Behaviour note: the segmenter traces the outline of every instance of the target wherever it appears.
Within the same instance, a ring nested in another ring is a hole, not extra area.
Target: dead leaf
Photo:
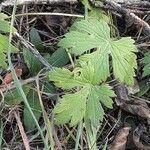
[[[145,126],[143,125],[139,125],[135,130],[133,134],[133,140],[136,147],[141,150],[150,150],[150,138],[149,134],[146,130]],[[147,144],[145,144],[142,142],[143,141],[147,141],[145,143]],[[141,138],[142,140],[141,142]]]
[[[127,102],[120,106],[122,109],[135,115],[137,115],[144,118],[149,119],[150,119],[150,109],[147,104],[146,102],[139,100],[132,100],[128,102]]]
[[[118,84],[114,87],[116,95],[117,95],[117,98],[115,100],[117,105],[119,106],[123,104],[127,101],[129,101],[128,92],[127,88],[122,84],[120,83],[116,83]]]
[[[138,84],[137,80],[134,79],[134,85],[132,86],[126,86],[127,90],[128,90],[128,94],[135,94],[139,92],[140,90],[139,84]]]
[[[3,80],[1,81],[3,81],[2,84],[2,85],[9,84],[13,81],[12,73],[10,72],[11,73],[6,73],[6,74]],[[15,68],[15,70],[17,77],[20,77],[22,74],[22,69],[20,68]]]
[[[125,150],[127,140],[128,134],[129,136],[129,132],[131,128],[132,127],[125,127],[121,129],[120,129],[118,133],[116,135],[114,140],[112,144],[110,144],[109,149],[110,150]]]

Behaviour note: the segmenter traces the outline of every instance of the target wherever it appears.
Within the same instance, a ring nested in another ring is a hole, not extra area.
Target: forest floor
[[[89,149],[87,135],[84,127],[84,123],[81,125],[71,127],[67,124],[59,125],[55,124],[55,116],[53,110],[57,102],[58,98],[62,96],[67,90],[63,90],[55,87],[53,83],[48,80],[47,73],[51,67],[63,67],[72,70],[73,65],[78,58],[73,55],[70,60],[70,54],[62,48],[58,46],[59,41],[64,37],[64,34],[68,33],[73,23],[84,18],[87,12],[90,14],[89,6],[99,9],[95,15],[101,16],[107,20],[109,19],[109,24],[111,31],[112,37],[117,36],[118,38],[125,37],[130,37],[135,40],[135,44],[138,50],[137,54],[137,68],[135,72],[134,82],[134,86],[128,86],[114,79],[112,75],[107,81],[113,89],[116,95],[114,99],[113,108],[109,109],[105,108],[105,116],[101,124],[97,129],[97,135],[95,143],[99,149],[122,150],[150,150],[150,65],[150,30],[149,26],[150,22],[150,2],[144,1],[118,4],[123,9],[119,10],[106,2],[102,2],[100,7],[91,2],[87,4],[75,1],[73,2],[55,2],[51,4],[47,3],[42,4],[31,3],[18,5],[15,14],[14,26],[20,35],[13,37],[13,42],[19,51],[16,53],[11,54],[11,61],[15,69],[15,73],[19,80],[15,80],[10,68],[10,64],[5,67],[0,69],[0,78],[1,76],[0,91],[1,95],[0,102],[0,149],[5,150],[37,150],[48,149],[65,150],[79,149],[84,150]],[[13,14],[13,6],[6,6],[2,8],[2,12],[10,16]],[[123,11],[132,12],[141,19],[139,22]],[[26,97],[18,93],[16,86],[21,85]],[[35,123],[30,111],[24,100],[26,99],[38,123]],[[4,26],[4,24],[0,24],[0,29]],[[143,75],[144,71],[149,72]],[[33,50],[38,50],[38,54]],[[45,140],[42,139],[41,132]],[[83,8],[87,5],[87,9]],[[9,36],[9,33],[4,34]],[[0,43],[1,46],[1,38]]]

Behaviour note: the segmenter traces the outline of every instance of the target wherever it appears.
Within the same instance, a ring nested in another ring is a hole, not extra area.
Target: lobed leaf
[[[81,90],[80,91],[73,94],[68,94],[64,95],[62,99],[60,99],[60,103],[55,107],[54,111],[56,115],[56,120],[58,121],[55,121],[59,124],[69,123],[70,122],[70,125],[73,126],[75,125],[83,119],[85,115],[86,109],[86,99],[88,92],[86,88]],[[69,121],[71,120],[71,122]]]
[[[66,69],[62,68],[64,69],[56,68],[55,67],[54,71],[49,73],[49,78],[50,80],[55,82],[55,85],[64,89],[74,88],[74,87],[78,86],[82,86],[82,82],[81,82],[75,77],[74,73],[69,71],[70,70]]]
[[[134,44],[134,39],[133,41],[130,37],[124,38],[119,39],[121,40],[115,40],[110,38],[110,29],[106,22],[102,21],[99,21],[95,19],[88,19],[86,20],[82,20],[78,22],[76,22],[73,26],[73,30],[66,34],[64,38],[59,42],[59,46],[69,49],[69,52],[78,55],[80,55],[85,52],[91,49],[96,48],[97,52],[93,52],[93,53],[82,56],[81,57],[82,60],[86,60],[92,62],[94,65],[98,70],[97,74],[100,74],[99,80],[101,81],[105,81],[109,75],[110,74],[109,67],[109,61],[110,55],[112,59],[113,73],[116,79],[119,79],[120,81],[125,83],[131,86],[134,82],[133,76],[135,75],[134,71],[137,67],[136,59],[136,55],[133,53],[138,51],[137,50]]]
[[[77,86],[81,90],[78,92],[76,92],[72,94],[67,94],[67,93],[60,99],[60,103],[58,104],[54,110],[54,111],[56,115],[56,119],[58,124],[70,123],[71,127],[72,126],[76,124],[84,118],[85,118],[89,119],[92,123],[93,125],[97,126],[102,119],[103,121],[104,111],[101,105],[102,102],[106,107],[111,108],[112,108],[112,104],[113,102],[111,98],[115,96],[114,92],[112,91],[111,87],[106,84],[99,86],[98,85],[97,74],[95,74],[95,71],[91,63],[86,64],[82,63],[81,66],[82,67],[78,69],[78,74],[74,74],[74,71],[70,71],[66,69],[63,69],[57,68],[52,72],[50,72],[50,76],[49,76],[51,81],[54,81],[57,86],[63,88],[70,88],[70,89]],[[84,113],[80,110],[84,109]],[[80,117],[78,114],[79,112],[81,115]]]

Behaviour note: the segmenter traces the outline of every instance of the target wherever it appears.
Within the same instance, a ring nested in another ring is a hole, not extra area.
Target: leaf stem
[[[72,66],[74,69],[75,65],[71,55],[68,51],[68,49],[66,49],[66,51],[70,60]]]
[[[82,120],[78,125],[77,133],[76,140],[75,150],[78,150],[80,138],[82,133]]]

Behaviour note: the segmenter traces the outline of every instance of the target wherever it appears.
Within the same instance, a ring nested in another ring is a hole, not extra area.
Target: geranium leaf
[[[74,69],[72,72],[66,69],[63,69],[57,68],[52,72],[50,72],[50,80],[55,82],[56,85],[64,89],[69,88],[71,89],[77,86],[80,91],[71,94],[67,93],[60,99],[60,103],[55,107],[54,111],[56,115],[56,119],[58,124],[70,123],[71,126],[75,125],[84,118],[88,119],[92,122],[94,126],[97,126],[102,119],[103,121],[104,111],[101,105],[102,102],[106,107],[111,108],[112,108],[112,104],[113,102],[111,98],[115,96],[114,92],[112,91],[111,87],[106,84],[100,85],[98,85],[99,83],[97,79],[97,74],[95,74],[95,69],[91,63],[84,63],[86,64],[82,64],[80,68],[78,68],[78,74]],[[82,115],[77,115],[80,113]]]
[[[125,84],[131,85],[134,83],[133,76],[135,75],[134,71],[137,67],[136,59],[136,55],[133,53],[138,51],[137,50],[134,44],[134,39],[133,41],[130,37],[124,38],[119,39],[121,40],[115,40],[110,38],[110,29],[106,22],[102,21],[103,20],[99,21],[95,19],[89,19],[85,20],[82,20],[78,22],[76,22],[73,26],[74,28],[70,32],[66,34],[64,38],[60,41],[59,46],[69,49],[69,52],[78,55],[80,55],[85,52],[96,47],[97,53],[94,52],[90,54],[85,56],[85,54],[83,57],[90,61],[95,64],[99,71],[100,72],[98,73],[103,75],[99,77],[99,80],[101,80],[105,81],[109,75],[110,74],[109,67],[109,58],[111,57],[112,59],[113,73],[116,79],[118,79],[122,82],[127,83]]]
[[[56,115],[57,123],[60,124],[68,123],[70,122],[70,125],[73,126],[75,125],[82,120],[85,115],[86,107],[86,100],[87,94],[88,94],[86,89],[84,89],[80,90],[80,91],[73,94],[68,94],[64,95],[62,99],[61,99],[59,104],[55,107],[54,111]],[[69,121],[71,120],[71,122]]]

